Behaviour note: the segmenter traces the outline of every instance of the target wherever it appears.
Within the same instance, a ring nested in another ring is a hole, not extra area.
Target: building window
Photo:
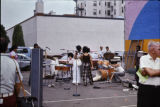
[[[93,15],[97,15],[97,12],[93,12]]]
[[[105,3],[105,7],[107,5],[106,1]]]
[[[123,6],[122,8],[122,14],[124,11]]]
[[[123,4],[123,0],[122,0],[122,4]]]
[[[113,6],[111,6],[111,10],[113,13]]]
[[[101,5],[101,1],[99,1],[99,7]]]
[[[105,9],[105,11],[105,16],[107,13]]]
[[[85,6],[86,8],[86,3]]]
[[[94,9],[93,11],[93,15],[97,15],[97,9]]]
[[[112,15],[111,14],[110,10],[108,10],[107,13],[108,16]]]
[[[101,10],[99,10],[99,14],[101,14]]]
[[[116,15],[116,10],[114,10],[114,15]]]
[[[97,6],[97,1],[94,1],[93,4],[93,6]]]
[[[108,8],[110,8],[111,4],[110,6],[110,2],[108,2]]]

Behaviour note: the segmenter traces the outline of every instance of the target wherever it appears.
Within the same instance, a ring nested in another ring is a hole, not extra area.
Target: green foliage
[[[9,38],[6,33],[5,28],[2,24],[1,26],[0,31],[0,37],[4,37],[5,38],[10,42]]]
[[[16,25],[14,29],[13,35],[12,38],[12,47],[13,45],[20,46],[25,46],[24,40],[23,37],[23,33],[21,25]]]

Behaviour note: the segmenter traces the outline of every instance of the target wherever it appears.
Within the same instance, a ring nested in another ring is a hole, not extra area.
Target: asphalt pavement
[[[136,90],[131,88],[125,87],[120,83],[114,83],[116,82],[111,83],[105,82],[107,81],[102,81],[94,82],[94,84],[92,85],[88,84],[87,86],[83,86],[83,84],[81,84],[77,86],[72,84],[72,81],[60,81],[56,82],[54,77],[54,79],[53,79],[48,80],[44,79],[43,92],[43,107],[138,107],[136,106],[137,100],[137,92]],[[26,90],[27,90],[29,96],[30,94],[30,88],[28,85],[29,71],[23,71],[22,73],[24,77],[24,78],[23,82]],[[80,96],[73,96],[73,94],[80,94]],[[48,87],[49,84],[53,84],[53,86],[52,87]],[[97,86],[96,87],[96,88],[93,87]],[[77,87],[77,91],[76,89]]]

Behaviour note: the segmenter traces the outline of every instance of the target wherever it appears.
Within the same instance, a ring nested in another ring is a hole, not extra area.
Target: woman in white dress
[[[74,54],[70,53],[68,55],[69,60],[69,64],[73,64],[72,69],[72,71],[73,75],[72,73],[73,79],[72,83],[76,85],[80,84],[81,83],[80,72],[80,68],[81,64],[82,64],[80,59],[77,59],[77,58],[76,54],[74,58],[73,59],[73,55]]]

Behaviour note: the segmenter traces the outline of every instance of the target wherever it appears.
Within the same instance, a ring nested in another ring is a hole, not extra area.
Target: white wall
[[[29,47],[32,46],[33,46],[33,44],[37,42],[36,29],[36,17],[34,17],[30,19],[26,21],[25,21],[19,25],[23,26],[22,27],[24,37],[25,45]],[[13,26],[12,29],[11,27],[8,31],[7,29],[7,35],[9,36],[11,43],[10,41],[9,47],[11,47],[12,43],[12,39],[14,28]]]
[[[43,48],[47,47],[51,48],[51,49],[50,53],[54,54],[58,54],[67,51],[63,51],[59,49],[64,49],[75,50],[75,45],[87,46],[91,48],[91,50],[99,50],[99,46],[109,46],[112,52],[113,51],[123,51],[124,49],[124,20],[103,19],[83,18],[62,17],[47,16],[37,16],[37,40],[39,45]]]
[[[14,28],[10,28],[12,29],[7,30],[7,36],[9,37],[10,41],[10,43],[8,45],[9,49],[12,45],[12,37]]]
[[[123,51],[124,49],[124,20],[105,19],[99,18],[79,18],[75,17],[75,18],[71,17],[45,16],[37,16],[35,17],[28,19],[30,20],[24,21],[21,25],[23,30],[24,38],[26,46],[33,46],[34,43],[38,43],[44,50],[46,46],[47,47],[51,48],[51,51],[48,51],[48,54],[59,54],[66,51],[59,50],[61,49],[74,50],[76,45],[87,46],[91,48],[91,50],[95,51],[99,50],[99,46],[105,46],[103,47],[109,46],[111,51]],[[7,34],[12,42],[12,37],[14,28],[10,28],[12,29],[7,30]]]

